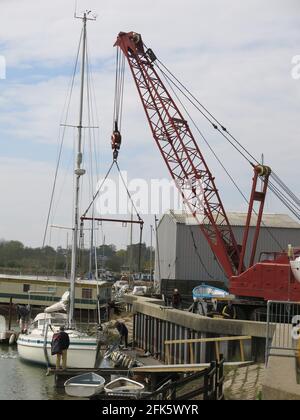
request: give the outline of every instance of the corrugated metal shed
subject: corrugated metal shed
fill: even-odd
[[[285,214],[277,214],[263,214],[263,224],[270,228],[293,228],[300,229],[300,224],[292,219],[291,217]],[[187,224],[192,225],[197,225],[196,218],[189,214],[182,212],[175,212],[171,210],[166,214],[174,219],[175,223]],[[228,212],[227,216],[232,227],[233,226],[244,226],[246,222],[247,213],[232,212]],[[256,226],[257,216],[253,215],[251,222],[251,226]],[[201,216],[198,217],[201,218]]]
[[[156,253],[155,272],[156,279],[170,279],[206,281],[215,280],[227,283],[227,279],[222,269],[213,254],[194,217],[189,214],[170,211],[162,216],[158,228],[158,232],[160,264],[158,264],[158,253]],[[256,262],[262,252],[267,252],[280,251],[287,248],[288,244],[295,246],[300,246],[300,224],[294,221],[290,216],[283,214],[265,214],[263,218],[263,225],[261,229],[257,249]],[[227,215],[238,243],[241,243],[243,235],[246,218],[246,213],[228,212]],[[250,244],[254,233],[255,217],[253,217],[250,230],[249,239]],[[246,252],[246,263],[248,260],[249,256]]]

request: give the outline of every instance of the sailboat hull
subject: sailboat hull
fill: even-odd
[[[44,343],[42,338],[34,337],[21,334],[17,342],[19,355],[22,360],[33,363],[46,366],[55,366],[56,362],[56,356],[51,356],[51,343],[47,342],[46,350],[44,347]],[[80,340],[72,340],[70,337],[70,346],[67,353],[67,368],[93,368],[95,364],[96,353],[97,345],[95,340],[86,340],[88,339]]]

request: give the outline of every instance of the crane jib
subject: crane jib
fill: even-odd
[[[156,71],[152,61],[146,53],[141,36],[133,32],[128,33],[120,33],[115,45],[121,49],[127,59],[135,82],[154,138],[171,175],[180,191],[189,210],[199,222],[200,214],[203,221],[199,225],[206,238],[228,277],[236,273],[239,265],[240,251],[231,228],[212,175],[186,121]]]
[[[153,62],[158,59],[151,49],[145,50],[141,35],[134,32],[125,33],[121,31],[114,46],[119,47],[127,59],[154,138],[172,177],[183,198],[185,205],[197,221],[200,228],[227,276],[230,280],[234,275],[243,273],[246,268],[244,260],[249,240],[249,233],[252,217],[255,212],[254,207],[255,202],[259,203],[254,236],[252,243],[249,267],[253,265],[256,251],[269,179],[271,172],[269,167],[262,165],[253,165],[254,175],[242,245],[238,245],[231,227],[215,183],[215,179],[212,175],[185,118],[184,118],[155,69]],[[258,192],[257,187],[259,177],[263,183],[263,190]]]

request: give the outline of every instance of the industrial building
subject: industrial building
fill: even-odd
[[[181,212],[175,212],[171,210],[164,214],[159,223],[157,231],[159,248],[156,253],[155,270],[155,280],[172,280],[198,282],[210,282],[212,281],[227,285],[227,279],[222,269],[211,250],[209,245],[195,219],[192,215]],[[300,224],[293,220],[290,216],[283,214],[264,214],[256,254],[256,263],[260,258],[261,253],[286,250],[289,243],[293,246],[300,246]],[[246,213],[228,212],[227,215],[235,236],[238,243],[242,243],[242,239],[246,220]],[[253,238],[255,226],[255,217],[252,218],[249,239]],[[246,263],[249,258],[249,250],[245,257]]]

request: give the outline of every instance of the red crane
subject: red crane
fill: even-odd
[[[273,261],[269,260],[254,264],[255,257],[270,173],[270,168],[266,166],[253,164],[254,172],[252,188],[243,240],[242,245],[238,245],[231,227],[213,177],[198,146],[186,120],[181,113],[158,74],[154,65],[156,57],[151,49],[146,49],[140,35],[134,32],[125,33],[120,31],[115,45],[121,49],[127,60],[141,100],[155,141],[172,177],[176,184],[188,208],[196,219],[214,254],[220,263],[229,279],[229,291],[237,296],[254,298],[259,300],[278,299],[286,299],[288,291],[290,297],[300,299],[300,286],[293,277],[289,287],[290,266],[287,254],[276,254]],[[249,231],[255,202],[259,202],[254,238],[249,246]],[[244,261],[246,249],[251,246],[250,262],[247,268]],[[263,189],[258,189],[258,180],[263,182]]]

